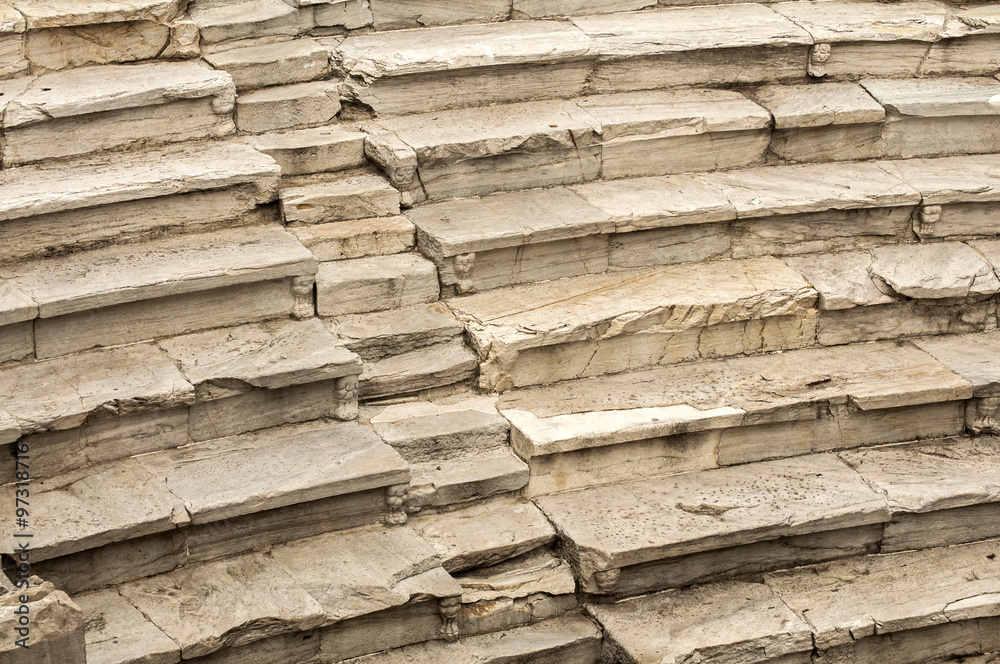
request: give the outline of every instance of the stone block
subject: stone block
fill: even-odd
[[[67,664],[87,664],[84,614],[63,590],[56,590],[51,582],[43,582],[36,575],[27,581],[27,588],[6,589],[0,597],[0,622],[7,637],[0,646],[0,654],[5,662],[12,664],[45,664],[56,661]],[[17,631],[23,628],[18,614],[22,605],[26,604],[30,621],[23,647],[17,642],[23,635]]]
[[[511,7],[511,0],[372,0],[372,13],[374,17],[374,25],[377,30],[390,30],[465,23],[482,23],[507,19],[510,15]]]
[[[433,263],[413,254],[398,254],[389,256],[379,256],[348,261],[338,261],[322,263],[317,278],[317,312],[322,316],[362,313],[408,306],[437,300],[439,292],[436,269]]]
[[[35,70],[56,70],[82,66],[130,62],[154,59],[163,51],[169,41],[170,31],[169,26],[149,21],[126,22],[32,30],[25,35],[25,55]]]
[[[349,169],[364,165],[367,161],[364,150],[365,142],[365,134],[344,128],[338,125],[262,135],[249,139],[249,143],[257,150],[271,157],[279,164],[283,175],[299,175]]]
[[[365,219],[398,215],[400,211],[399,193],[381,175],[358,173],[316,182],[304,182],[299,186],[284,187],[280,194],[282,213],[286,223],[311,224]]]
[[[241,95],[236,102],[236,124],[242,132],[257,133],[316,125],[323,125],[332,121],[340,111],[340,83],[323,81],[272,87]]]
[[[239,91],[310,81],[324,78],[329,70],[329,52],[320,43],[310,39],[301,38],[293,40],[231,49],[206,55],[206,60],[214,67],[225,70],[232,76],[236,86]]]

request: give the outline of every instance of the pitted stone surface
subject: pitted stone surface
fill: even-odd
[[[195,387],[200,399],[208,399],[248,391],[254,388],[274,389],[360,373],[361,363],[357,357],[337,342],[318,319],[301,321],[283,320],[226,328],[176,337],[159,342],[159,346],[176,362],[185,376]]]
[[[910,2],[903,4],[889,5],[873,2],[812,2],[808,1],[782,2],[769,6],[777,13],[786,17],[805,29],[817,43],[826,42],[857,42],[906,40],[913,41],[932,42],[937,40],[943,28],[947,11],[944,5],[927,2]]]
[[[113,588],[76,596],[74,600],[83,611],[87,625],[86,638],[87,664],[179,664],[181,655],[178,645],[146,618]]]
[[[816,647],[821,650],[850,643],[874,634],[885,634],[963,620],[1000,615],[1000,545],[994,541],[952,547],[861,558],[765,575],[765,582],[799,615],[805,617],[813,630]]]
[[[868,484],[886,496],[891,512],[928,512],[980,504],[1000,502],[1000,438],[957,438],[942,441],[924,442],[842,452],[838,455],[860,474]]]
[[[568,544],[567,553],[581,577],[588,578],[596,572],[704,551],[795,535],[883,522],[890,518],[885,499],[873,491],[855,472],[833,455],[816,455],[610,485],[536,498],[536,502]]]

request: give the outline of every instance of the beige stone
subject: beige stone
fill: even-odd
[[[514,0],[513,7],[513,18],[537,18],[551,16],[585,15],[607,13],[627,12],[657,5],[654,0],[616,0],[610,3],[591,0]]]
[[[122,664],[126,662],[142,662],[146,664],[177,664],[181,660],[179,647],[115,590],[111,589],[77,596],[75,600],[82,610],[88,627],[86,639],[87,661],[91,664]]]
[[[954,547],[868,557],[857,560],[833,562],[827,565],[765,575],[765,582],[799,615],[806,609],[817,649],[824,650],[875,635],[922,629],[948,622],[995,616],[1000,609],[996,601],[1000,581],[996,557],[997,547],[995,541]],[[865,583],[854,583],[862,575]],[[863,614],[856,611],[859,606],[865,607]]]
[[[879,167],[903,181],[921,193],[923,205],[944,205],[956,203],[989,202],[1000,200],[1000,159],[995,155],[972,155],[930,159],[920,159],[885,161],[878,162]]]
[[[156,58],[165,48],[169,40],[170,30],[166,25],[145,21],[77,26],[29,31],[25,37],[25,55],[34,68],[42,70],[55,70],[92,64],[96,65],[140,61]]]
[[[918,299],[960,298],[990,295],[1000,291],[1000,283],[990,264],[968,244],[947,242],[930,244],[889,246],[873,250],[873,261],[869,270],[877,285],[901,296]]]
[[[322,81],[267,88],[239,96],[236,106],[236,123],[240,130],[252,133],[259,133],[328,123],[333,120],[340,111],[340,83]]]
[[[30,30],[54,27],[62,27],[134,21],[146,21],[167,22],[173,19],[180,11],[181,2],[177,0],[131,0],[124,2],[117,0],[78,0],[68,4],[61,0],[14,0],[11,4],[23,15]]]
[[[304,588],[324,608],[326,625],[396,607],[424,597],[447,597],[462,594],[458,584],[441,569],[435,551],[408,527],[386,528],[380,525],[335,533],[298,541],[273,550],[272,558],[297,586]]]
[[[357,353],[366,361],[372,361],[453,340],[462,335],[464,328],[450,313],[443,303],[413,306],[366,314],[342,316],[326,321],[335,335],[345,343],[346,347]]]
[[[406,483],[409,473],[401,457],[370,431],[353,423],[316,422],[293,425],[204,442],[143,456],[139,461],[154,477],[163,477],[169,490],[182,499],[193,523],[206,523],[244,514],[264,511],[302,502]],[[289,445],[295,445],[296,455],[286,454]],[[337,440],[337,446],[331,446],[330,440]]]
[[[43,582],[37,575],[24,580],[25,586],[9,590],[5,587],[0,597],[0,621],[4,634],[8,636],[0,647],[0,658],[12,664],[34,664],[38,662],[62,662],[66,664],[86,664],[85,627],[83,612],[64,591],[55,589],[51,582]],[[20,619],[23,614],[21,606],[27,606],[29,624],[26,629]],[[17,643],[20,638],[27,638],[24,648]],[[20,633],[18,629],[25,629],[27,633]]]
[[[707,663],[738,662],[742,663],[773,662],[784,664],[804,664],[810,661],[811,637],[809,624],[792,612],[768,586],[759,583],[729,582],[678,591],[668,591],[607,605],[588,604],[587,610],[605,629],[604,655],[631,664],[651,664],[655,662],[703,661]]]
[[[340,125],[331,126],[260,135],[249,139],[249,143],[257,150],[271,157],[279,164],[283,175],[299,175],[356,168],[366,163],[364,148],[366,135]]]
[[[293,40],[238,48],[207,54],[205,59],[214,67],[225,70],[232,76],[238,91],[310,81],[322,78],[328,73],[329,55],[327,49],[314,40],[301,38]]]
[[[552,597],[567,596],[571,599],[575,586],[571,568],[565,561],[544,550],[538,550],[520,557],[491,566],[473,570],[456,576],[463,588],[463,610],[459,620],[465,623],[465,633],[494,631],[484,628],[489,621],[488,616],[481,616],[487,620],[477,620],[477,615],[482,609],[491,610],[490,605],[510,603],[517,607],[519,599],[526,598],[530,599],[544,593]]]
[[[572,541],[572,551],[568,555],[581,580],[591,592],[600,592],[591,577],[597,572],[724,547],[837,528],[854,527],[887,521],[890,515],[883,497],[875,493],[857,474],[832,455],[816,455],[612,485],[538,498],[536,502],[562,536]]]
[[[358,219],[327,224],[319,224],[290,229],[292,233],[321,261],[336,261],[374,256],[405,253],[414,249],[416,244],[415,230],[412,223],[400,216],[366,219]]]
[[[881,122],[885,116],[885,109],[868,94],[865,89],[854,83],[828,83],[816,85],[776,85],[759,87],[754,93],[754,98],[772,114],[777,129],[875,123]]]
[[[304,21],[295,7],[279,0],[242,0],[238,2],[201,2],[193,3],[190,16],[198,26],[202,40],[207,43],[275,35],[286,35],[293,36],[305,31],[312,27],[309,21]]]
[[[396,215],[400,214],[399,194],[382,176],[371,173],[358,173],[311,182],[303,182],[301,186],[284,187],[280,194],[282,213],[286,223],[324,223]]]
[[[369,0],[341,0],[332,2],[315,4],[315,25],[322,27],[337,27],[349,30],[359,29],[372,24],[373,20],[373,13]]]
[[[376,29],[381,30],[389,30],[453,24],[503,20],[509,17],[511,8],[511,0],[372,0],[372,12]]]
[[[976,397],[988,397],[1000,395],[1000,373],[990,364],[990,359],[1000,346],[1000,336],[995,332],[983,334],[971,334],[958,336],[920,339],[914,343],[971,383]]]
[[[188,566],[169,573],[122,585],[118,589],[121,594],[180,647],[182,657],[189,659],[214,652],[223,648],[239,646],[282,633],[312,629],[324,621],[323,608],[269,557],[261,554],[251,554],[214,562]],[[197,606],[198,620],[191,620],[190,606]]]
[[[367,366],[361,377],[360,396],[365,399],[410,393],[426,389],[454,384],[472,378],[476,372],[476,357],[460,337],[447,342],[432,346],[428,346],[386,357]]]
[[[800,272],[819,293],[819,308],[827,311],[845,309],[860,306],[871,306],[896,302],[896,298],[879,289],[869,273],[872,257],[869,252],[843,252],[838,254],[820,255],[789,259],[786,264]]]
[[[441,563],[446,570],[453,573],[494,564],[515,557],[549,543],[555,539],[555,532],[542,513],[531,503],[508,501],[491,501],[453,512],[412,517],[409,523],[423,539],[432,545],[442,558]]]
[[[436,270],[433,263],[414,254],[398,254],[389,256],[379,256],[348,261],[337,261],[321,263],[317,277],[317,312],[322,316],[362,313],[413,305],[437,300],[439,291]]]

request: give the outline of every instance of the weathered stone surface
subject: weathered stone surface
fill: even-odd
[[[982,334],[972,334],[957,336],[920,339],[914,343],[971,383],[976,397],[996,396],[1000,394],[1000,371],[991,363],[991,359],[1000,348],[1000,334],[994,332]]]
[[[113,23],[135,21],[154,21],[166,23],[176,17],[180,12],[181,2],[177,0],[131,0],[125,3],[118,0],[74,0],[68,3],[64,0],[13,0],[11,4],[24,16],[29,30],[35,30],[44,28],[78,26],[103,23]]]
[[[169,490],[182,499],[194,523],[204,523],[337,495],[344,495],[407,482],[409,474],[403,459],[369,430],[354,423],[317,422],[294,425],[205,442],[143,456],[139,461],[154,477],[163,478]],[[293,445],[296,454],[287,454]]]
[[[971,155],[930,159],[915,159],[878,162],[879,167],[902,180],[921,193],[924,205],[943,205],[955,203],[992,202],[1000,200],[1000,158],[996,155]]]
[[[1000,12],[995,4],[986,4],[966,7],[956,7],[946,20],[942,40],[932,45],[921,67],[920,74],[994,74],[1000,64],[1000,55],[996,51],[998,27],[1000,27]]]
[[[365,134],[337,125],[297,130],[282,133],[266,134],[249,139],[250,144],[257,150],[273,158],[280,166],[283,175],[299,175],[356,168],[367,163],[364,151]]]
[[[418,598],[455,596],[461,594],[461,588],[440,567],[438,556],[432,548],[408,527],[387,528],[380,525],[323,535],[275,548],[271,554],[273,559],[295,584],[305,589],[324,608],[326,625],[400,606]]]
[[[203,42],[210,43],[231,40],[278,35],[296,35],[312,26],[301,18],[298,9],[280,0],[244,0],[240,2],[206,3],[202,2],[194,3],[191,12],[191,17],[197,25]]]
[[[35,575],[27,579],[27,587],[0,591],[0,628],[7,637],[0,646],[0,659],[11,664],[34,664],[38,662],[58,662],[68,664],[86,664],[85,629],[83,612],[64,591],[55,589],[52,583],[43,581]],[[20,618],[25,614],[21,606],[26,606],[29,623],[25,637],[27,646],[18,645],[17,640],[22,637],[18,630],[24,628]]]
[[[387,255],[347,261],[322,262],[317,275],[317,313],[322,316],[330,316],[377,311],[435,301],[438,297],[439,289],[436,270],[434,264],[415,254]]]
[[[36,70],[55,70],[94,64],[98,65],[155,59],[167,46],[170,34],[170,27],[155,22],[139,21],[139,22],[87,25],[30,31],[25,36],[25,55]]]
[[[177,408],[189,404],[193,395],[191,387],[160,350],[150,345],[138,345],[128,347],[84,353],[70,357],[10,366],[0,370],[0,379],[4,386],[5,399],[3,408],[15,419],[24,434],[79,427],[90,418],[105,412],[124,415],[147,410]]]
[[[768,586],[758,583],[729,582],[678,591],[669,591],[623,601],[608,605],[587,605],[587,610],[605,629],[604,655],[606,659],[634,664],[649,664],[660,662],[700,661],[713,664],[725,662],[804,664],[810,661],[811,635],[808,623],[793,613]]]
[[[472,22],[484,22],[502,20],[510,16],[511,0],[372,0],[372,11],[375,28],[379,30],[391,30]]]
[[[993,438],[959,439],[948,440],[841,452],[839,456],[859,473],[868,484],[885,495],[891,512],[922,513],[981,504],[1000,502],[1000,473],[997,468],[1000,440]]]
[[[726,322],[802,313],[815,302],[815,293],[798,274],[771,258],[754,261],[706,263],[683,267],[623,271],[526,285],[507,290],[492,291],[450,301],[450,306],[465,326],[481,356],[481,381],[484,386],[503,389],[517,384],[508,374],[520,353],[530,349],[582,341],[599,341],[625,335],[683,330]],[[560,378],[572,378],[574,374],[563,374]]]
[[[357,357],[341,345],[317,319],[300,321],[283,320],[208,331],[160,341],[159,345],[178,366],[185,376],[195,387],[199,400],[208,400],[243,393],[257,388],[274,389],[300,384],[326,380],[359,373],[362,365]]]
[[[259,133],[305,126],[326,124],[333,120],[340,111],[340,82],[319,81],[267,88],[239,96],[236,105],[236,123],[240,130],[252,133]]]
[[[303,181],[300,186],[283,187],[280,194],[282,212],[286,223],[322,223],[396,215],[400,213],[399,194],[382,176],[371,173],[350,173],[340,177],[326,178],[321,181]]]
[[[409,504],[418,509],[425,506],[447,506],[517,491],[526,486],[529,476],[529,467],[509,449],[494,449],[467,456],[450,458],[442,461],[428,461],[413,463],[412,468],[413,475]],[[440,380],[435,384],[449,384],[468,377],[468,372],[446,380]],[[406,391],[401,388],[395,388],[400,392]]]
[[[851,643],[876,634],[890,634],[907,630],[917,630],[949,622],[996,616],[1000,609],[996,599],[1000,589],[1000,563],[996,541],[870,557],[766,575],[765,581],[797,615],[805,615],[812,629],[816,647],[821,650]]]
[[[301,38],[294,40],[239,48],[207,54],[205,58],[213,67],[227,71],[232,77],[238,90],[244,90],[309,81],[325,77],[328,71],[329,57],[327,49],[314,40]]]
[[[822,402],[838,411],[837,404],[852,404],[849,412],[870,411],[878,418],[882,409],[965,400],[972,396],[972,386],[922,350],[883,343],[824,349],[804,349],[766,356],[708,361],[641,372],[578,380],[544,387],[520,389],[501,395],[497,408],[512,421],[512,444],[524,458],[714,428],[732,427],[741,421],[745,425],[824,417],[813,409]],[[832,425],[815,443],[830,447],[859,445],[858,432],[845,436],[838,416],[827,421]]]
[[[340,0],[335,2],[315,4],[315,25],[321,27],[337,27],[352,30],[371,25],[373,21],[372,9],[368,0]]]
[[[60,257],[14,264],[0,269],[0,276],[14,280],[38,302],[40,318],[49,318],[114,305],[241,284],[315,274],[316,263],[311,254],[289,234],[279,227],[263,226],[251,230],[238,228],[191,236],[170,237],[142,244],[102,249]]]
[[[614,0],[610,2],[596,2],[592,0],[513,0],[513,18],[537,18],[551,16],[585,15],[607,13],[613,13],[631,11],[653,6],[657,4],[654,0]]]
[[[875,493],[856,473],[832,455],[816,455],[613,485],[537,498],[538,505],[555,526],[561,537],[571,542],[569,557],[580,577],[592,592],[598,590],[590,578],[596,572],[735,545],[838,528],[853,527],[887,521],[890,515],[883,497]]]
[[[177,644],[146,618],[114,589],[110,589],[77,596],[75,600],[82,610],[87,625],[86,638],[87,660],[89,664],[178,664],[180,660],[180,650]]]
[[[430,388],[449,385],[470,379],[475,375],[476,357],[461,339],[454,339],[445,343],[428,346],[386,357],[367,366],[361,377],[360,396],[367,399],[398,394],[404,394]]]
[[[845,125],[881,122],[885,117],[885,109],[868,94],[865,89],[854,83],[830,83],[817,85],[776,85],[759,87],[754,93],[756,100],[773,115],[776,129]]]
[[[786,260],[789,266],[800,272],[819,293],[819,308],[827,311],[852,308],[858,306],[871,306],[896,302],[896,298],[879,289],[869,273],[873,258],[869,252],[842,252],[837,254],[817,255]]]
[[[189,659],[227,648],[254,642],[267,637],[290,632],[308,630],[322,624],[325,616],[322,607],[271,558],[262,554],[250,554],[244,556],[184,567],[176,571],[123,585],[118,588],[119,592],[180,647],[182,658]]]
[[[52,164],[44,164],[4,170],[0,177],[0,183],[5,193],[0,208],[0,220],[5,221],[50,213],[60,212],[210,189],[217,189],[245,184],[253,184],[260,203],[275,199],[279,171],[273,160],[243,145],[225,142],[216,142],[209,145],[176,147],[135,154],[115,154]]]
[[[995,294],[1000,290],[1000,282],[989,263],[973,248],[963,243],[946,242],[930,244],[889,246],[876,249],[872,252],[873,260],[869,270],[878,285],[902,296],[918,299],[960,298]]]
[[[495,500],[453,512],[412,517],[409,524],[442,556],[441,564],[450,573],[491,565],[515,557],[549,543],[555,539],[555,532],[542,513],[532,503],[507,500]]]
[[[135,538],[185,525],[190,521],[180,500],[170,492],[163,481],[152,476],[133,458],[108,467],[72,472],[41,480],[34,486],[31,503],[36,507],[33,523],[37,532],[32,542],[32,560],[39,561],[54,558],[125,539]],[[4,549],[9,555],[16,551],[16,541],[5,537]]]
[[[291,232],[321,261],[333,261],[403,253],[413,250],[416,245],[416,232],[412,223],[403,216],[369,218],[290,228]]]
[[[376,313],[343,316],[327,320],[331,330],[351,350],[357,353],[366,361],[372,361],[453,340],[462,335],[464,328],[450,313],[443,303],[405,307]]]

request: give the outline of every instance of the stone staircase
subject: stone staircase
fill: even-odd
[[[0,425],[2,509],[1,664],[550,664],[994,664],[1000,661],[1000,235],[1000,4],[819,0],[715,4],[672,0],[0,0]]]

